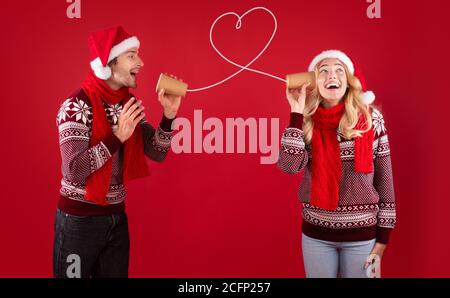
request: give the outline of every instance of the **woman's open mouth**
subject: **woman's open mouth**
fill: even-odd
[[[339,87],[341,86],[337,83],[330,83],[326,85],[325,84],[325,88],[328,90],[333,90],[341,88]]]

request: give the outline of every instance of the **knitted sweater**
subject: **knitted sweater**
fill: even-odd
[[[59,141],[61,156],[61,166],[62,176],[58,208],[69,214],[81,216],[103,215],[122,212],[125,208],[126,189],[122,182],[123,166],[123,147],[121,141],[112,133],[104,138],[99,144],[90,147],[90,139],[92,131],[92,109],[90,101],[84,90],[80,89],[61,104],[56,121],[59,132]],[[172,136],[171,125],[172,121],[163,116],[159,126],[156,130],[144,119],[137,125],[142,125],[145,153],[150,159],[159,162],[164,160],[169,150]],[[109,205],[103,206],[94,204],[84,198],[87,178],[105,164],[110,159],[112,159],[112,177],[106,199]],[[107,118],[111,125],[113,131],[117,128],[118,118],[122,108],[122,103],[110,105],[103,102]]]
[[[278,166],[284,172],[293,174],[303,172],[302,178],[298,193],[299,199],[302,204],[302,232],[307,236],[318,239],[338,242],[367,240],[376,238],[377,242],[387,244],[389,240],[389,235],[395,224],[396,218],[395,201],[391,161],[389,144],[383,117],[377,109],[373,108],[372,112],[374,136],[373,147],[373,158],[374,172],[367,174],[354,172],[354,141],[345,139],[338,131],[337,136],[340,147],[340,155],[342,163],[342,174],[340,183],[338,209],[333,211],[326,210],[310,205],[311,190],[312,152],[310,143],[305,145],[304,136],[302,129],[303,115],[298,113],[291,113],[290,124],[283,133],[281,141],[281,147]]]

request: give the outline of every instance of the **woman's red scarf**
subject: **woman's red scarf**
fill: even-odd
[[[336,210],[338,206],[341,177],[342,170],[341,168],[340,147],[337,138],[337,128],[344,112],[345,104],[342,102],[336,106],[328,109],[319,106],[312,117],[314,125],[312,139],[312,177],[311,200],[311,205],[328,210]],[[373,171],[372,153],[373,139],[374,137],[372,128],[360,137],[354,138],[355,160],[354,172],[369,173]],[[355,128],[361,130],[365,127],[365,118],[361,115]]]
[[[107,118],[103,103],[104,101],[110,104],[116,104],[124,100],[124,105],[130,98],[129,89],[124,87],[116,91],[112,89],[102,80],[98,78],[90,71],[82,84],[82,88],[86,93],[90,100],[92,107],[93,120],[92,125],[92,134],[90,140],[90,147],[94,146],[100,143],[104,138],[112,133],[112,128]],[[124,184],[133,179],[148,176],[149,172],[145,157],[142,129],[139,123],[135,129],[131,137],[124,143],[123,172],[123,182]],[[94,172],[87,178],[85,198],[98,204],[103,205],[107,205],[106,195],[109,189],[112,172],[112,159],[110,158],[102,167]]]

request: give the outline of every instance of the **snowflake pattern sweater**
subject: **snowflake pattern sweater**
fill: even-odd
[[[112,133],[97,145],[90,147],[89,143],[92,129],[92,110],[89,98],[81,88],[61,104],[56,120],[59,132],[59,141],[61,156],[61,163],[62,177],[58,207],[65,213],[81,216],[103,215],[122,212],[125,208],[126,189],[122,183],[123,147],[119,139]],[[146,156],[155,161],[159,162],[164,160],[169,150],[172,136],[171,120],[163,116],[158,129],[153,128],[144,118],[138,125],[142,125],[144,144],[144,149]],[[112,159],[112,176],[106,199],[110,205],[104,206],[96,205],[84,198],[87,177],[105,164],[110,159]],[[116,129],[119,115],[122,109],[122,103],[111,105],[104,102],[105,111],[113,131]]]
[[[290,124],[283,133],[281,141],[281,149],[278,163],[278,167],[284,172],[293,174],[303,172],[303,175],[298,194],[302,207],[302,232],[306,235],[313,238],[330,241],[362,241],[376,238],[377,242],[388,244],[389,236],[395,225],[396,217],[392,170],[389,144],[383,117],[379,110],[372,108],[374,138],[373,147],[373,158],[374,172],[369,174],[358,173],[354,172],[354,141],[345,139],[341,134],[337,132],[337,137],[340,147],[340,155],[342,163],[342,174],[339,191],[339,201],[337,210],[331,211],[321,209],[310,204],[312,157],[311,144],[305,144],[302,128],[303,115],[298,113],[291,113]]]

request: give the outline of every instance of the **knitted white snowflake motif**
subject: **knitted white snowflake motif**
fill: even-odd
[[[86,126],[88,124],[87,123],[92,121],[89,117],[92,113],[90,108],[83,100],[79,99],[76,96],[75,101],[72,101],[72,112],[74,112],[71,117],[75,117],[76,122],[81,120]]]
[[[118,119],[120,114],[122,110],[122,106],[119,102],[118,104],[114,104],[112,105],[106,104],[106,111],[108,115],[112,120],[112,125],[116,125],[118,123]]]
[[[375,131],[377,135],[380,135],[386,131],[385,127],[384,123],[385,125],[384,119],[382,115],[377,109],[373,109],[372,114],[372,119],[374,131]]]
[[[61,105],[58,114],[57,120],[57,124],[60,124],[61,122],[66,120],[66,116],[68,119],[70,116],[67,111],[71,111],[71,106],[70,108],[72,98],[67,98]]]

